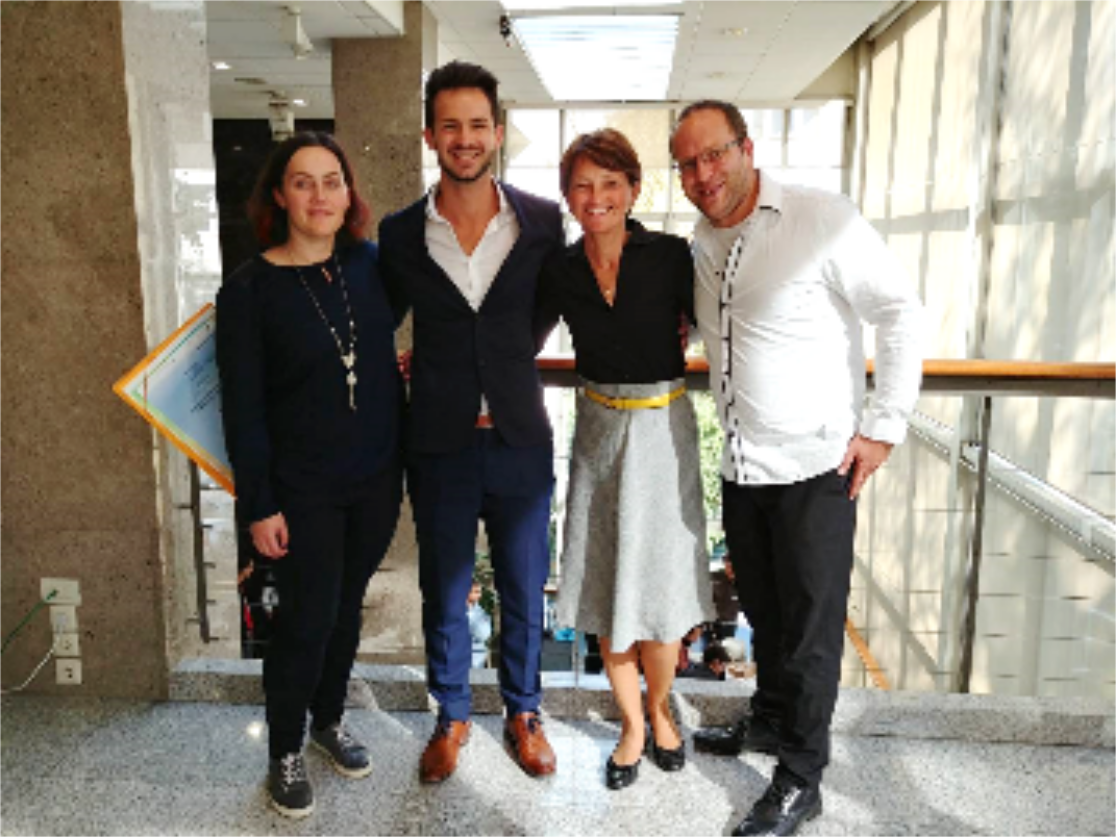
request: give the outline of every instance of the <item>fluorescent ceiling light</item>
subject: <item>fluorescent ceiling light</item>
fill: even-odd
[[[634,7],[672,6],[679,5],[679,0],[502,0],[502,4],[508,12],[526,11],[535,12],[545,10],[555,12],[576,9],[610,9],[618,7]]]
[[[515,33],[552,98],[558,101],[659,101],[665,99],[669,83],[679,19],[677,15],[548,16],[517,17],[514,22]]]

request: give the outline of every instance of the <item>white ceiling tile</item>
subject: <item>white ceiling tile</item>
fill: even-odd
[[[775,0],[775,2],[704,2],[700,19],[703,26],[737,27],[742,26],[768,27],[780,24],[793,13],[796,3]]]
[[[276,40],[272,42],[209,44],[209,55],[211,59],[220,59],[229,60],[236,59],[241,60],[257,58],[288,58],[291,54],[290,47]]]
[[[814,80],[894,2],[888,1],[815,0],[685,0],[682,11],[669,94],[684,100],[711,97],[767,102],[790,97]],[[329,38],[383,36],[392,32],[362,0],[302,0],[303,25],[316,47],[309,61],[296,62],[279,35],[286,3],[267,0],[206,2],[211,56],[233,63],[232,71],[210,72],[215,116],[236,116],[237,101],[249,101],[258,117],[262,94],[258,88],[240,94],[231,77],[260,76],[273,87],[310,85],[317,101],[327,97],[331,68]],[[498,22],[504,6],[494,0],[431,0],[425,4],[438,21],[437,34],[445,52],[490,67],[501,80],[501,95],[507,100],[530,104],[551,104],[550,99],[521,50],[508,48],[499,34]],[[727,36],[723,29],[741,27],[748,31],[742,38]]]
[[[276,15],[282,4],[271,2],[211,2],[205,2],[206,21],[251,21],[271,18]]]
[[[280,29],[278,18],[272,21],[260,21],[256,22],[240,21],[229,21],[218,24],[210,23],[207,27],[208,42],[212,44],[230,44],[245,43],[249,44],[270,43],[280,41]]]
[[[762,55],[770,51],[770,45],[766,43],[760,43],[753,40],[733,40],[725,39],[707,40],[703,39],[697,42],[691,54],[715,58],[725,64],[732,64],[735,58],[746,56]]]

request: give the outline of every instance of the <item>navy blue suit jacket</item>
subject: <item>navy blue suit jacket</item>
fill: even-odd
[[[408,437],[409,448],[418,453],[449,453],[474,445],[476,421],[483,393],[498,432],[510,447],[523,447],[547,443],[552,437],[535,360],[536,346],[533,327],[536,287],[542,264],[565,243],[558,204],[500,184],[519,222],[519,235],[478,311],[474,311],[449,277],[430,256],[425,243],[426,197],[382,221],[379,231],[380,269],[399,321],[412,309],[414,329]]]

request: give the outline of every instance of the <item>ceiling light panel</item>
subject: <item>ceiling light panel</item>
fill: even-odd
[[[679,18],[675,15],[555,15],[517,18],[514,22],[515,33],[554,101],[660,101],[665,99],[670,78]]]

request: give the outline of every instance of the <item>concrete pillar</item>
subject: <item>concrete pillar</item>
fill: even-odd
[[[336,137],[351,157],[355,178],[374,215],[369,235],[375,239],[380,219],[416,201],[423,193],[422,165],[423,91],[424,72],[433,69],[436,22],[420,1],[404,3],[404,34],[398,38],[335,39],[332,46]],[[410,506],[405,502],[394,543],[367,591],[359,659],[374,662],[413,664],[424,660],[416,542]],[[396,336],[399,349],[411,348],[411,331],[409,318]]]
[[[423,127],[424,16],[430,15],[417,0],[404,3],[404,35],[393,38],[336,39],[331,46],[336,137],[351,157],[356,179],[364,197],[370,202],[373,214],[372,237],[381,218],[411,203],[423,193],[421,132]]]
[[[177,3],[169,16],[152,11],[159,4],[106,2],[2,3],[2,133],[0,169],[5,182],[2,297],[3,423],[2,624],[5,637],[39,599],[41,577],[78,579],[83,600],[77,612],[84,683],[73,694],[156,698],[165,697],[174,629],[169,630],[178,526],[169,454],[145,423],[112,394],[111,385],[178,323],[180,291],[189,273],[183,258],[207,259],[203,230],[193,210],[210,198],[181,184],[204,179],[204,155],[181,155],[182,128],[192,121],[182,99],[185,67],[206,79],[203,5]],[[51,646],[49,619],[40,611],[5,651],[2,674],[5,687],[20,683]],[[56,691],[52,665],[33,682],[31,689]],[[209,99],[203,82],[203,113]]]

